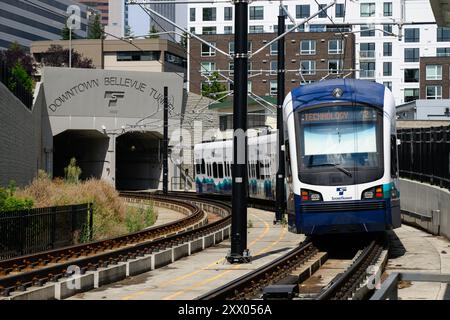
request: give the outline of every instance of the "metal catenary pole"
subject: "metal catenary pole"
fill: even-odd
[[[163,123],[163,194],[167,194],[168,190],[168,88],[166,85],[164,88],[164,100]]]
[[[278,168],[276,182],[276,211],[275,222],[281,222],[284,213],[285,203],[284,189],[285,165],[284,152],[282,146],[284,143],[283,112],[282,107],[285,94],[285,37],[283,37],[278,40],[277,82],[277,118],[278,140]],[[282,35],[285,31],[285,12],[281,3],[278,19],[278,35]]]
[[[233,114],[233,123],[234,137],[233,141],[232,188],[232,214],[231,237],[231,250],[226,258],[231,263],[243,263],[248,262],[251,260],[247,246],[247,196],[248,192],[247,163],[247,139],[245,135],[247,128],[247,82],[248,76],[247,72],[248,64],[248,0],[235,0],[235,32],[234,81]]]

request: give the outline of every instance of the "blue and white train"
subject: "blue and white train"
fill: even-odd
[[[294,233],[317,234],[382,231],[399,227],[401,223],[399,198],[395,102],[391,91],[376,82],[348,79],[334,79],[297,87],[288,94],[283,104],[285,137],[284,145],[286,158],[286,198],[289,230]],[[196,185],[198,193],[231,193],[231,183],[232,141],[220,141],[196,145],[194,149],[196,165]],[[249,197],[274,199],[277,157],[276,132],[265,136],[249,138]],[[227,149],[226,156],[222,153]]]

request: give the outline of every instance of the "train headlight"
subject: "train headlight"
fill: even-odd
[[[320,193],[310,190],[305,189],[301,189],[301,197],[302,201],[322,201],[322,196]]]
[[[376,186],[363,191],[362,195],[362,199],[372,199],[376,198],[378,199],[383,198],[383,190],[382,186]]]

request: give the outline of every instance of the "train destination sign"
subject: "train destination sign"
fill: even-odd
[[[356,111],[344,111],[340,110],[336,111],[330,111],[330,108],[320,108],[326,110],[320,111],[304,112],[301,116],[301,120],[305,122],[311,122],[344,121],[376,121],[376,111],[368,110],[366,107],[364,110]]]

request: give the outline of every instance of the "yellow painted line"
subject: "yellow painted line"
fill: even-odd
[[[171,300],[176,297],[191,290],[196,288],[214,281],[218,279],[235,270],[239,269],[242,265],[237,265],[235,266],[234,266],[230,269],[222,272],[210,278],[208,278],[202,281],[192,285],[183,290],[181,290],[163,298],[162,300]],[[277,240],[256,253],[256,255],[258,255],[267,251],[284,238],[286,233],[286,228],[282,228],[282,232]]]
[[[225,257],[215,261],[202,268],[192,272],[165,282],[164,282],[156,286],[159,288],[163,288],[175,282],[189,278],[207,269],[224,261]],[[250,214],[254,217],[264,223],[264,231],[256,238],[251,242],[250,241],[249,247],[253,246],[253,245],[267,234],[270,228],[269,224],[265,221],[254,214]],[[153,289],[146,289],[131,294],[126,296],[121,299],[123,300],[129,300],[137,297],[146,293]]]

